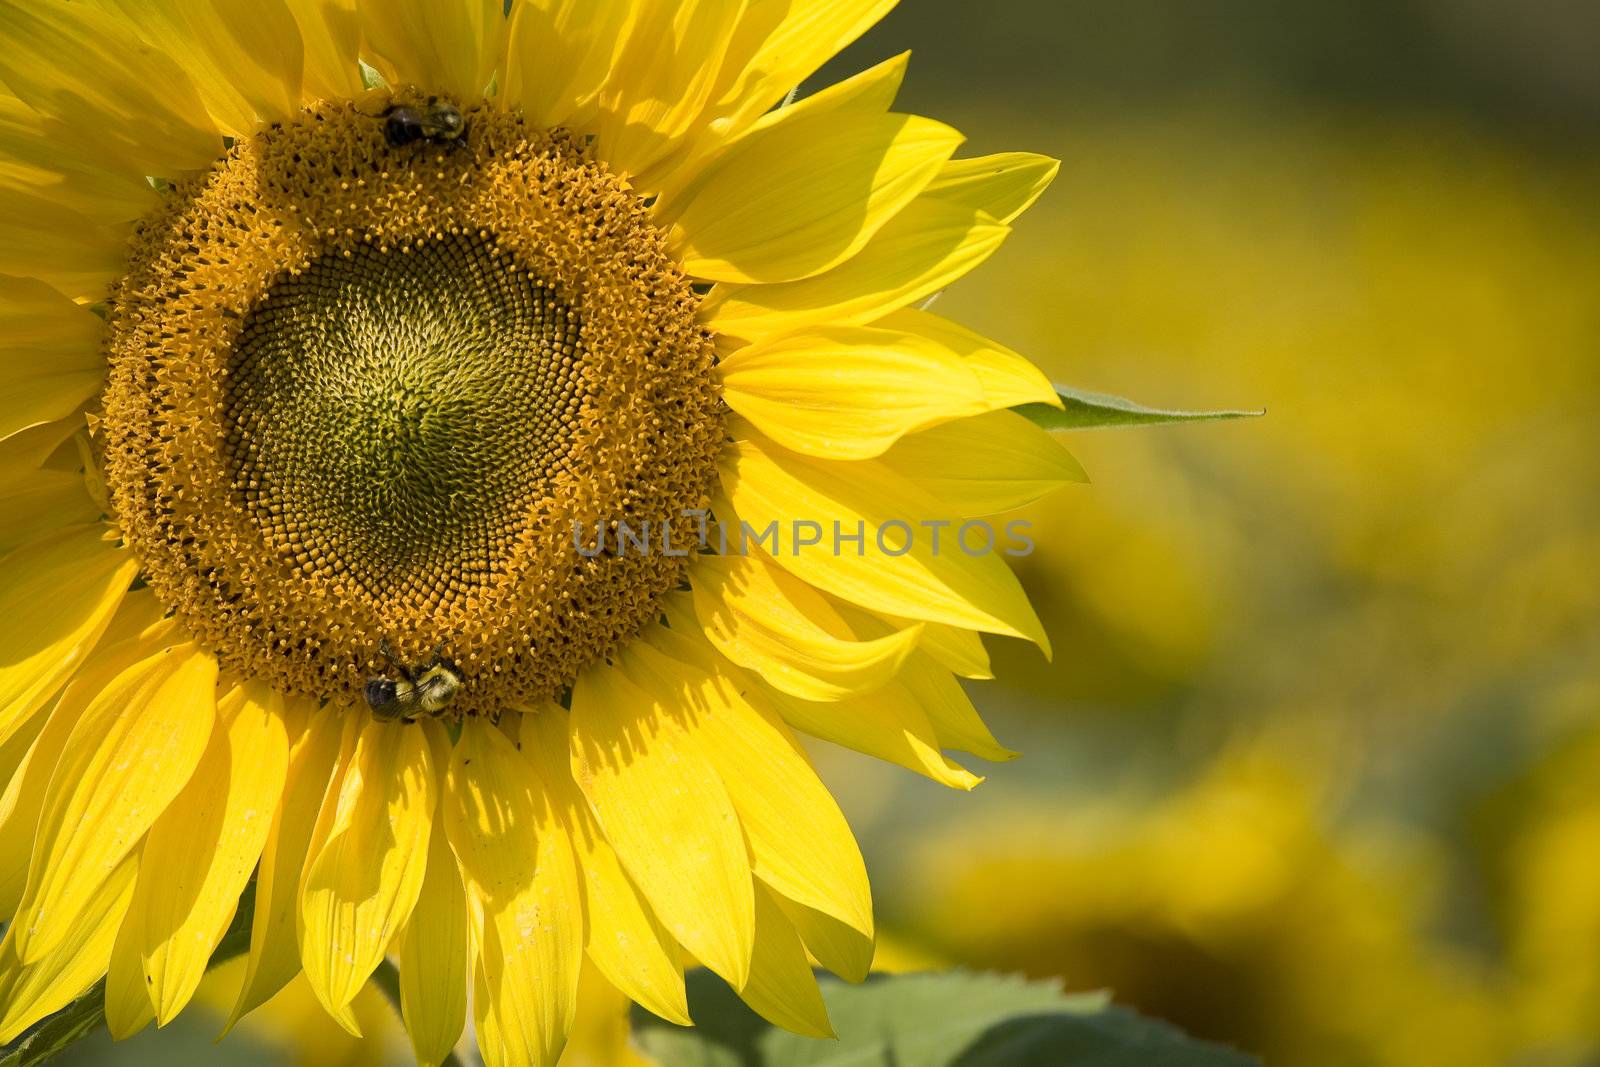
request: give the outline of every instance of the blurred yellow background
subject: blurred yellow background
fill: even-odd
[[[1057,643],[1053,665],[1025,647],[994,647],[1000,681],[974,690],[1002,741],[1025,754],[965,797],[843,757],[828,768],[863,836],[891,940],[950,962],[1063,977],[1289,1067],[1600,1064],[1600,369],[1600,68],[1576,41],[1600,42],[1600,7],[1563,2],[999,3],[985,6],[909,1],[870,44],[917,44],[907,98],[973,133],[973,150],[1027,147],[1063,158],[1062,177],[992,264],[943,297],[937,309],[1029,354],[1058,380],[1163,406],[1269,408],[1264,421],[1074,434],[1068,442],[1095,480],[1032,510],[1039,550],[1022,569]]]
[[[1025,147],[1063,158],[1062,178],[988,267],[943,297],[938,309],[1026,353],[1062,382],[1172,407],[1267,406],[1263,421],[1074,434],[1069,443],[1095,479],[1033,510],[1038,551],[1022,569],[1057,644],[1053,665],[1026,648],[992,645],[1001,681],[973,689],[1003,742],[1025,753],[967,796],[839,752],[818,754],[862,838],[877,891],[886,966],[947,962],[1062,977],[1289,1067],[1575,1066],[1600,1063],[1600,383],[1600,7],[1582,0],[1092,0],[910,0],[830,70],[841,75],[909,46],[916,49],[903,103],[968,131],[970,153]],[[286,1006],[256,1029],[280,1046],[225,1045],[225,1062],[367,1063]],[[174,1035],[86,1052],[93,1063],[210,1060],[203,1044]],[[570,1063],[611,1063],[616,1030],[601,1017]]]

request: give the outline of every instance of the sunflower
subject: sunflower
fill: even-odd
[[[0,1041],[9,1040],[104,977],[108,1025],[123,1037],[181,1011],[248,892],[250,945],[234,1021],[302,974],[324,1009],[355,1033],[355,995],[392,959],[417,1060],[440,1063],[472,1015],[488,1064],[551,1064],[564,1046],[584,964],[652,1013],[685,1024],[684,960],[711,968],[772,1022],[808,1035],[830,1032],[809,960],[859,980],[875,940],[868,882],[854,838],[796,738],[803,733],[893,761],[957,789],[979,781],[944,750],[1007,759],[956,680],[989,676],[981,633],[1046,640],[1002,554],[937,541],[946,524],[1013,508],[1081,474],[1058,443],[1008,407],[1057,400],[1046,378],[1016,354],[918,306],[989,257],[1056,173],[1055,161],[1021,152],[956,160],[962,136],[942,123],[893,111],[904,55],[794,103],[794,88],[885,14],[893,0],[516,0],[195,0],[0,0],[0,346],[6,353],[0,532],[0,760],[8,783],[0,807]],[[841,538],[809,549],[813,527]]]

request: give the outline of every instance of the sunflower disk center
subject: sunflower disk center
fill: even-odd
[[[434,607],[457,590],[486,584],[501,564],[547,480],[566,425],[574,420],[583,395],[575,360],[579,328],[575,313],[489,240],[452,235],[406,251],[363,248],[349,257],[331,254],[279,282],[250,316],[233,348],[225,413],[229,467],[242,501],[272,543],[303,566],[352,581],[365,593]]]
[[[699,298],[645,204],[566,132],[531,128],[520,116],[483,104],[463,106],[464,136],[451,146],[389,143],[380,105],[331,102],[234,145],[211,169],[178,183],[136,233],[129,268],[110,300],[102,439],[112,510],[152,592],[230,672],[363,712],[366,681],[396,671],[385,650],[415,668],[438,651],[459,668],[461,682],[447,715],[490,715],[550,698],[661,615],[661,598],[683,581],[687,561],[660,553],[579,553],[573,528],[620,520],[681,523],[674,544],[693,542],[687,511],[708,506],[724,436],[712,338],[697,319]]]

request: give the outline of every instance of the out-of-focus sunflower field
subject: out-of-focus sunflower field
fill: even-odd
[[[859,833],[874,877],[885,969],[954,964],[1064,978],[1286,1067],[1561,1066],[1600,1063],[1600,314],[1600,9],[1581,0],[1296,0],[994,0],[910,0],[820,78],[819,84],[912,45],[904,105],[974,132],[969,153],[1027,146],[1062,158],[1061,178],[990,266],[941,298],[940,310],[1027,353],[1061,381],[1175,407],[1267,407],[1263,420],[1074,434],[1068,441],[1094,480],[1028,512],[1038,549],[1021,570],[1056,643],[1054,663],[1018,643],[991,642],[999,678],[972,691],[1003,742],[1025,753],[967,796],[833,750],[817,756]],[[263,1062],[368,1063],[381,1055],[295,1018],[292,993],[259,1025]],[[632,1063],[608,1005],[585,1004],[589,1020],[566,1063]],[[181,1058],[177,1045],[152,1040],[83,1055]]]
[[[1061,179],[991,269],[944,296],[945,310],[1034,356],[1058,380],[1173,406],[1266,406],[1265,420],[1073,436],[1094,483],[1038,506],[1025,579],[1058,645],[1053,664],[1022,648],[995,647],[999,682],[976,692],[1002,741],[1026,755],[962,798],[849,761],[832,768],[866,840],[886,927],[905,950],[942,961],[1062,977],[1291,1067],[1600,1063],[1600,364],[1600,8],[1558,3],[1437,3],[1006,3],[949,10],[936,37],[930,3],[907,5],[899,25],[919,43],[909,90],[983,136],[984,149],[1031,143],[1064,159]]]

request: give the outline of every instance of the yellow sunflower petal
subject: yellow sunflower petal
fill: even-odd
[[[567,1054],[568,1067],[660,1067],[659,1061],[645,1057],[631,1039],[631,1003],[628,997],[611,984],[605,975],[590,961],[585,964],[579,985],[578,1010]]]
[[[887,113],[892,107],[903,83],[908,70],[911,52],[907,51],[891,57],[861,72],[787,106],[765,112],[752,127],[752,131],[764,131],[779,124],[792,122],[801,117],[823,114],[830,114],[836,117],[866,117]]]
[[[139,568],[134,556],[105,539],[106,527],[96,522],[55,531],[8,554],[0,563],[7,580],[0,588],[0,646],[9,650],[0,673],[0,741],[9,736],[42,707],[50,695],[75,671],[111,620]]]
[[[753,1010],[775,1025],[807,1037],[830,1038],[834,1036],[816,979],[808,962],[803,944],[794,927],[777,904],[770,890],[758,884],[756,896],[756,938],[749,982],[737,993]]]
[[[157,653],[170,639],[172,624],[158,621],[161,608],[147,591],[129,595],[97,648],[65,688],[46,719],[43,726],[0,797],[0,917],[13,917],[21,901],[34,845],[35,835],[51,779],[65,746],[85,708],[126,668]],[[153,618],[146,609],[156,609]]]
[[[942,749],[958,749],[990,761],[1009,761],[1019,755],[998,742],[980,716],[963,688],[949,670],[924,648],[918,648],[908,659],[896,682],[925,712]],[[892,632],[893,624],[859,608],[841,604],[840,610],[848,624],[864,638]]]
[[[523,715],[520,727],[521,748],[549,787],[570,828],[584,887],[584,907],[588,927],[587,952],[592,962],[614,986],[648,1010],[678,1025],[690,1025],[683,971],[677,945],[628,876],[572,778],[568,750],[568,712],[550,705]]]
[[[862,856],[845,819],[792,736],[775,714],[764,713],[745,700],[732,674],[718,670],[713,650],[676,631],[654,626],[622,654],[630,677],[656,691],[677,691],[682,712],[679,721],[684,744],[702,754],[723,780],[747,838],[753,874],[789,897],[823,910],[869,935],[873,927],[870,888]]]
[[[705,57],[724,55],[744,7],[744,0],[684,0],[672,3],[651,0],[638,4],[629,35],[598,98],[599,113],[595,121],[597,154],[619,172],[639,178],[652,166],[682,147],[682,136],[694,127],[716,88],[719,66]]]
[[[102,224],[139,218],[157,202],[158,194],[140,170],[108,157],[91,139],[0,90],[0,187],[24,190],[80,212]]]
[[[1060,408],[1061,401],[1049,379],[1028,360],[985,337],[932,313],[918,309],[904,308],[879,320],[876,325],[885,328],[902,330],[934,340],[962,356],[983,384],[988,401],[993,408],[1006,408],[1028,403],[1043,403]]]
[[[1017,759],[1018,753],[1000,744],[980,716],[966,692],[950,673],[925,653],[919,651],[908,663],[900,681],[924,709],[943,748],[961,750],[994,763]]]
[[[0,474],[0,554],[7,553],[66,524],[78,524],[92,521],[100,515],[100,508],[88,494],[83,475],[53,470],[27,471],[19,476],[6,478]]]
[[[687,271],[697,277],[724,282],[788,282],[822,273],[852,257],[929,183],[962,142],[962,135],[944,124],[916,116],[880,114],[855,106],[855,93],[823,96],[781,113],[778,119],[745,135],[710,167],[677,209],[671,236]]]
[[[219,133],[241,138],[254,132],[257,117],[245,97],[226,75],[217,58],[197,42],[194,25],[201,17],[209,24],[208,0],[192,0],[188,4],[153,5],[141,0],[107,0],[103,6],[120,18],[117,30],[123,38],[139,38],[144,45],[181,65],[200,104]]]
[[[104,1004],[107,1030],[116,1041],[125,1040],[143,1031],[155,1018],[154,1004],[142,963],[139,944],[141,939],[142,923],[130,922],[127,916],[117,930],[105,980]],[[134,853],[133,860],[140,861],[139,853]],[[137,881],[134,896],[138,896]]]
[[[746,11],[744,32],[763,33],[763,39],[722,98],[727,102],[711,126],[711,134],[720,139],[732,138],[766,114],[792,90],[880,20],[895,6],[897,0],[797,0],[785,5],[753,5]]]
[[[62,419],[33,423],[13,433],[0,438],[0,477],[5,473],[39,469],[64,452],[69,442],[85,425],[84,416],[69,416]]]
[[[257,879],[251,942],[244,980],[224,1033],[245,1015],[271,998],[301,971],[296,927],[299,883],[315,825],[339,759],[343,725],[337,715],[316,713],[315,707],[292,707],[288,735],[292,740],[282,796],[264,844]]]
[[[731,443],[723,461],[723,487],[736,517],[759,535],[776,523],[778,535],[777,563],[799,578],[846,601],[883,612],[1030,639],[1048,652],[1048,639],[1018,582],[1000,556],[992,552],[972,555],[953,544],[954,536],[946,529],[945,542],[935,545],[933,528],[912,528],[910,523],[937,522],[944,508],[877,462],[833,463],[800,457],[746,440]],[[821,526],[824,536],[866,530],[860,552],[848,544],[841,552],[798,545],[794,519],[803,515]]]
[[[186,784],[208,743],[215,716],[216,660],[193,645],[179,645],[136,664],[119,675],[87,706],[68,739],[50,783],[39,824],[27,887],[15,921],[18,956],[32,963],[64,941],[106,882]]]
[[[918,723],[916,735],[931,742],[928,749],[959,749],[990,761],[1009,761],[1018,755],[998,743],[955,678],[927,648],[919,647],[910,653],[896,677],[880,692],[886,708],[919,708],[932,732],[921,732],[921,717],[911,715],[906,721]],[[838,603],[834,618],[844,635],[865,640],[883,640],[905,624],[905,620],[886,618],[850,604]],[[927,629],[963,634],[976,640],[976,634],[927,623]],[[947,770],[953,766],[941,758],[938,769]],[[805,896],[791,893],[790,897],[805,902]],[[980,641],[977,654],[983,655]],[[962,778],[966,772],[956,768]]]
[[[453,3],[441,3],[436,0],[357,0],[361,37],[377,68],[392,85],[414,84],[430,90],[448,92],[466,100],[483,96],[503,55],[506,26],[503,0],[463,0]]]
[[[436,1067],[449,1057],[465,1026],[469,979],[469,956],[467,903],[458,867],[444,828],[445,803],[438,804],[436,810],[422,890],[399,943],[397,955],[402,1014],[417,1062],[424,1067]],[[448,746],[433,742],[436,761]]]
[[[48,198],[12,188],[0,188],[0,273],[34,276],[74,297],[101,296],[111,282],[126,268],[126,235]]]
[[[60,419],[76,411],[103,386],[106,359],[100,349],[104,321],[37,278],[0,277],[0,357],[8,371],[0,391],[0,438],[5,438],[32,424]]]
[[[526,0],[513,6],[509,34],[505,91],[501,95],[502,106],[520,109],[532,125],[552,127],[568,123],[584,106],[591,103],[609,75],[621,44],[627,40],[638,6],[633,0]]]
[[[875,949],[874,939],[826,914],[789,900],[780,895],[775,899],[799,934],[806,947],[821,965],[845,980],[853,982],[863,982],[870,972]]]
[[[220,138],[189,78],[176,60],[132,34],[132,27],[121,14],[87,3],[0,1],[0,36],[9,46],[0,52],[0,80],[29,106],[100,143],[108,158],[125,159],[144,174],[173,175],[205,166],[220,154]]]
[[[992,679],[994,675],[988,654],[980,634],[974,631],[942,624],[925,623],[919,644],[934,660],[959,677],[978,680]],[[874,613],[895,628],[902,628],[910,621],[890,614]]]
[[[737,988],[747,980],[754,925],[753,883],[738,816],[718,773],[702,753],[686,745],[672,719],[681,714],[675,693],[645,692],[624,678],[618,670],[602,664],[581,674],[573,692],[570,742],[573,773],[609,841],[664,925],[689,952]]]
[[[1060,169],[1060,161],[1045,156],[1022,152],[1010,152],[948,162],[925,190],[928,196],[978,212],[983,212],[1003,223],[1011,223],[1033,205],[1054,180]]]
[[[953,515],[970,518],[1020,509],[1066,485],[1089,480],[1081,465],[1056,439],[1023,416],[1009,411],[998,411],[948,423],[904,437],[883,455],[881,463],[945,504]]]
[[[978,266],[1000,247],[1011,228],[993,219],[925,196],[911,203],[876,234],[858,254],[832,270],[812,278],[775,285],[718,285],[702,305],[702,318],[725,339],[752,341],[817,324],[864,325],[940,291]]]
[[[905,767],[951,788],[971,790],[984,780],[943,755],[940,738],[923,707],[897,682],[864,697],[852,697],[830,702],[804,701],[774,689],[762,691],[784,720],[796,729],[820,739]]]
[[[84,666],[74,677],[74,683],[86,673],[104,663],[120,659],[124,667],[145,658],[177,639],[172,636],[180,631],[178,621],[168,615],[166,606],[147,588],[131,590],[124,597]]]
[[[358,60],[360,29],[355,0],[287,0],[287,6],[298,26],[304,50],[304,87],[309,97],[325,99],[352,98],[361,93],[362,85]]]
[[[48,721],[48,716],[36,716],[28,727],[16,733],[0,747],[0,782],[5,783],[0,788],[0,798],[10,791],[10,785],[25,767],[30,753],[39,735]],[[4,800],[0,799],[0,824],[3,824],[8,808]]]
[[[701,114],[683,136],[684,146],[652,173],[652,188],[660,191],[669,208],[676,197],[745,134],[786,118],[786,113],[841,90],[838,84],[799,103],[776,107],[819,66],[867,27],[868,8],[873,22],[892,4],[892,0],[849,0],[827,3],[805,2],[788,4],[747,4],[723,55],[714,93]],[[904,53],[849,82],[876,81],[871,93],[878,112],[885,112],[891,106],[903,77],[909,53]]]
[[[221,939],[259,857],[284,786],[288,755],[283,699],[264,685],[253,683],[234,690],[218,703],[219,726],[187,787],[152,828],[143,848],[138,889],[127,922],[132,924],[141,977],[162,1026],[189,1002],[205,973],[210,956]]]
[[[575,1012],[583,949],[583,916],[581,890],[572,843],[553,796],[533,767],[499,729],[478,717],[466,720],[446,775],[445,826],[465,882],[475,950],[476,1012],[480,1034],[491,1038],[484,1050],[486,1063],[538,1067],[554,1064],[564,1047]]]
[[[789,121],[796,115],[826,109],[838,116],[851,115],[866,117],[888,113],[902,84],[911,54],[906,51],[796,104],[767,111],[756,121],[735,120],[724,114],[702,116],[707,128],[687,135],[688,145],[650,176],[659,192],[654,208],[657,218],[669,222],[705,180],[714,162],[721,160],[746,132],[760,132],[777,123]],[[740,39],[749,31],[754,13],[749,10],[727,58],[727,64],[744,69],[737,51]]]
[[[739,697],[774,724],[786,723],[813,736],[903,766],[953,788],[971,789],[983,780],[942,755],[940,739],[925,710],[898,678],[865,697],[847,697],[826,703],[801,700],[775,689],[741,683],[736,687]],[[693,634],[699,629],[694,616],[681,594],[673,594],[662,605],[672,634]],[[695,643],[667,638],[678,656],[719,676],[731,673],[699,650]],[[905,624],[902,619],[889,624]]]
[[[335,1016],[344,1011],[389,950],[389,945],[409,917],[422,888],[435,802],[435,780],[431,749],[423,730],[401,724],[370,721],[364,725],[337,792],[330,791],[310,846],[300,888],[300,956],[307,979],[318,998]]]
[[[988,410],[982,385],[961,357],[919,335],[869,327],[815,327],[748,346],[724,357],[719,365],[726,403],[770,438],[789,449],[826,459],[853,460],[879,457],[905,434]]]
[[[838,634],[834,614],[821,595],[753,551],[744,555],[702,556],[695,561],[689,575],[698,620],[712,644],[737,665],[757,672],[771,684],[804,699],[824,701],[874,690],[892,679],[921,636],[921,625],[913,623],[874,641],[860,641]]]
[[[14,927],[0,946],[0,1005],[5,1006],[0,1018],[0,1044],[9,1044],[31,1025],[61,1009],[82,994],[107,971],[120,924],[133,896],[137,858],[131,855],[108,878],[79,921],[56,948],[31,964],[23,964],[16,954]]]
[[[220,131],[235,138],[253,135],[260,121],[284,118],[299,109],[303,68],[302,47],[298,27],[284,0],[192,0],[180,5],[151,5],[145,0],[109,0],[125,19],[124,36],[136,34],[182,66],[205,108]]]
[[[514,1052],[506,1039],[499,1007],[495,1002],[495,993],[479,950],[475,947],[471,962],[475,1037],[479,1057],[486,1067],[522,1067],[522,1063],[531,1064],[531,1060],[516,1061]]]
[[[233,85],[250,106],[258,122],[272,122],[300,112],[305,70],[304,45],[298,21],[287,0],[201,0],[184,5],[197,43],[214,60],[228,82]],[[253,126],[243,133],[255,133]]]
[[[299,943],[305,936],[302,895],[305,873],[318,854],[321,844],[328,840],[338,809],[338,798],[354,766],[354,755],[364,724],[359,716],[349,715],[336,717],[341,722],[331,772],[320,795],[304,850],[296,859],[299,863],[292,871],[293,880],[290,930],[296,942],[292,957],[293,979],[304,986],[332,1019],[353,1038],[362,1039],[364,1034],[353,1004],[333,1008],[317,994],[305,972]],[[291,871],[286,867],[282,876],[291,877]],[[279,956],[280,965],[287,965],[288,961]],[[267,855],[264,850],[263,864]]]

